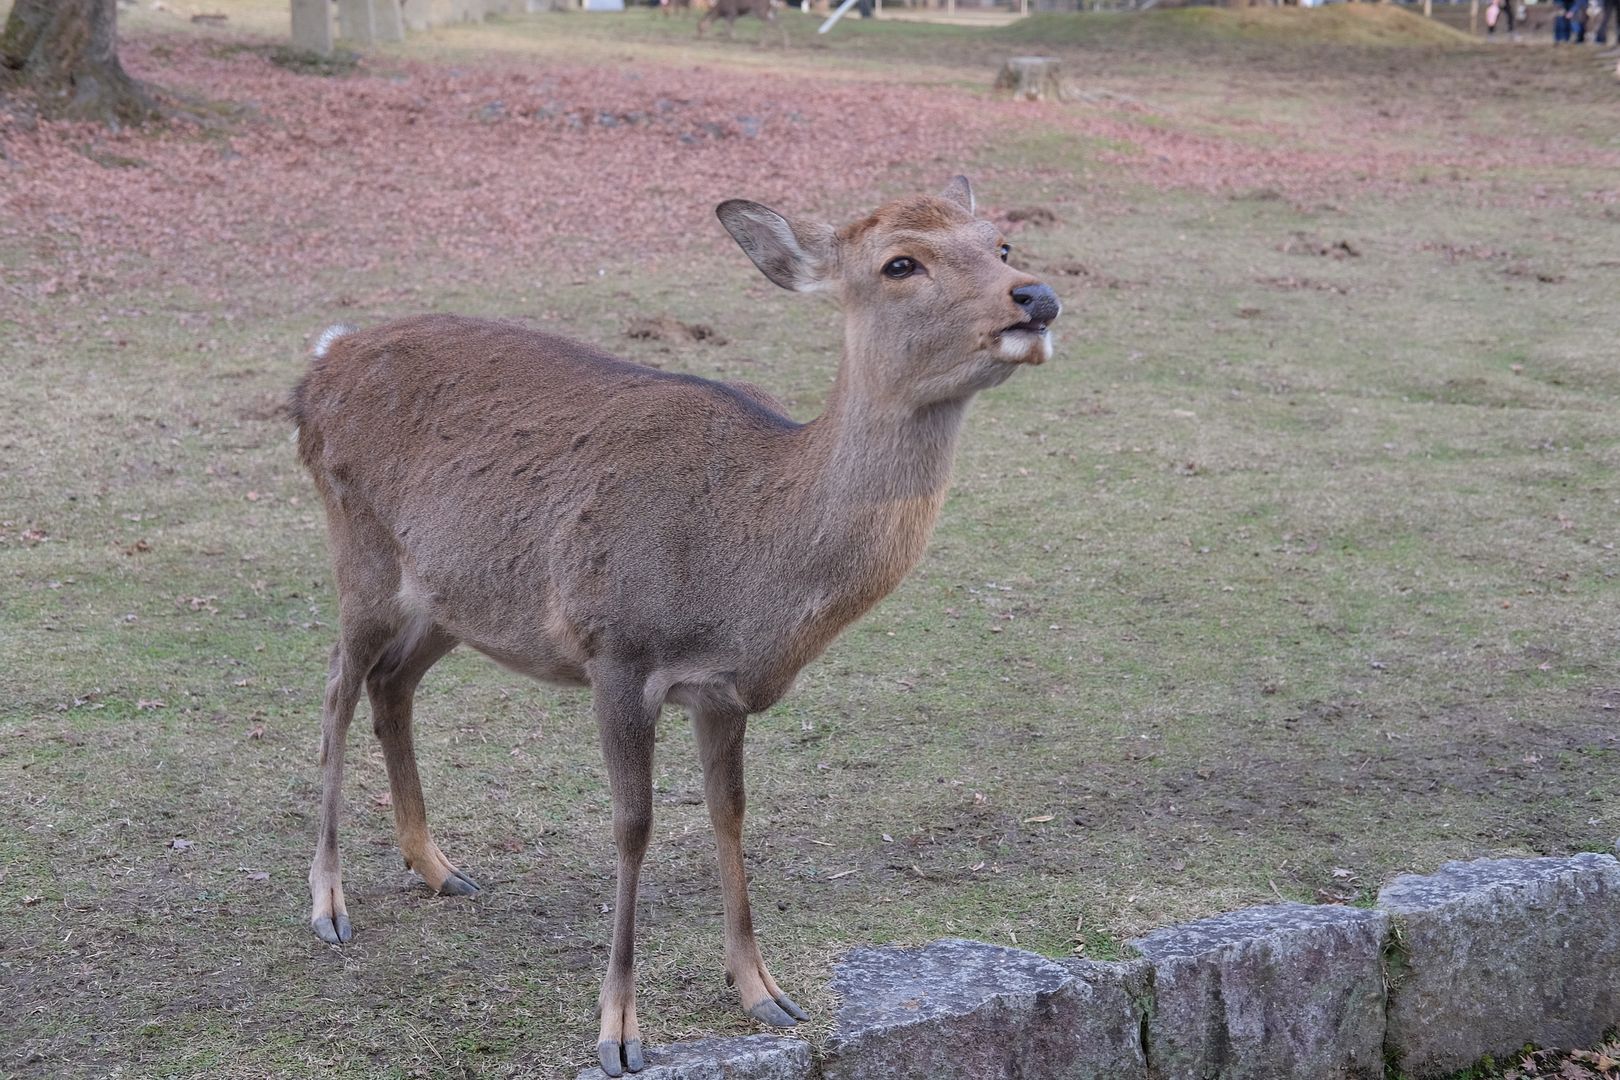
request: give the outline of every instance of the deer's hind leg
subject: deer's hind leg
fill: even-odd
[[[312,931],[326,943],[341,944],[354,937],[344,898],[337,832],[343,804],[343,767],[348,729],[368,675],[402,633],[409,630],[413,618],[399,603],[400,570],[393,538],[369,515],[344,506],[329,484],[319,484],[328,507],[329,536],[339,597],[340,633],[331,655],[323,702],[320,756],[322,783],[318,837],[309,875]]]
[[[414,870],[439,894],[466,895],[480,891],[477,883],[453,864],[438,847],[429,830],[413,741],[413,698],[417,686],[430,667],[454,648],[458,641],[435,627],[406,627],[367,676],[366,685],[372,709],[374,730],[382,745],[390,786],[396,835],[407,868]]]
[[[309,877],[312,898],[311,927],[315,934],[327,943],[338,944],[352,940],[353,932],[345,906],[337,834],[342,808],[342,776],[347,734],[367,672],[386,648],[395,628],[369,614],[345,614],[339,642],[332,650],[323,704],[320,756],[322,779],[319,831]]]

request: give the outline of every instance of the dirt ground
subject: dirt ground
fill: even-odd
[[[804,419],[817,413],[838,358],[836,313],[762,280],[712,218],[716,202],[741,195],[835,222],[965,171],[1025,265],[1064,297],[1058,355],[975,406],[939,531],[921,568],[750,731],[749,865],[766,961],[828,1037],[830,965],[850,945],[958,935],[1104,959],[1147,928],[1270,899],[1366,904],[1391,875],[1473,856],[1611,850],[1620,831],[1620,368],[1620,85],[1583,51],[1477,44],[1384,7],[1263,15],[1044,16],[998,30],[851,21],[823,39],[795,20],[789,49],[693,38],[691,23],[650,14],[533,16],[435,32],[327,69],[288,64],[275,48],[284,6],[248,0],[193,5],[230,21],[194,26],[181,1],[124,15],[126,63],[196,117],[156,133],[0,124],[0,973],[0,1076],[568,1076],[592,1060],[592,1012],[612,922],[610,808],[585,702],[457,653],[433,671],[418,700],[418,743],[438,842],[487,887],[475,899],[437,899],[398,864],[380,755],[361,717],[352,736],[343,844],[354,944],[324,947],[306,929],[320,687],[335,617],[318,504],[295,460],[281,403],[319,329],[429,309],[499,316],[595,341],[646,364],[766,385]],[[719,892],[690,733],[673,713],[660,733],[656,837],[643,879],[640,1011],[650,1041],[755,1030],[721,979]],[[1036,45],[1066,61],[1072,101],[1014,104],[989,94],[997,64]]]

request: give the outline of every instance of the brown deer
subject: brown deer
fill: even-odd
[[[651,830],[654,727],[665,704],[685,708],[694,724],[718,854],[725,918],[725,970],[749,1015],[780,1028],[808,1018],[766,970],[752,927],[743,857],[743,740],[747,717],[771,707],[839,632],[889,593],[919,560],[945,496],[955,444],[970,398],[1051,355],[1049,326],[1061,309],[1051,289],[1006,263],[1009,249],[994,224],[974,218],[970,185],[959,176],[938,196],[896,201],[843,228],[789,219],[753,201],[727,200],[716,209],[726,228],[769,280],[787,289],[830,294],[843,308],[845,348],[824,414],[800,425],[757,388],[646,368],[576,342],[503,323],[440,315],[403,319],[361,332],[338,326],[320,337],[311,369],[292,395],[299,450],[325,505],[342,622],[323,697],[321,823],[310,875],[313,932],[330,944],[350,941],[337,842],[346,731],[364,689],[390,777],[397,838],[406,863],[442,894],[473,894],[479,887],[440,850],[429,833],[412,740],[412,694],[425,673],[460,642],[539,680],[589,688],[610,782],[618,873],[611,954],[600,998],[599,1062],[609,1077],[643,1069],[633,975],[637,878]]]
[[[711,6],[697,23],[697,35],[702,38],[706,25],[718,18],[724,19],[726,23],[726,35],[728,39],[734,38],[734,24],[737,18],[753,13],[766,23],[775,25],[779,33],[784,49],[790,44],[785,23],[776,17],[777,0],[712,0]]]

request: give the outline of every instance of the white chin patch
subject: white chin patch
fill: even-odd
[[[1020,331],[1002,332],[997,349],[997,353],[1001,359],[1011,362],[1039,364],[1051,358],[1053,349],[1050,331],[1035,333]]]

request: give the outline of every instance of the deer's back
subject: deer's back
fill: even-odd
[[[508,324],[446,316],[423,316],[345,335],[314,365],[293,396],[301,453],[333,515],[362,520],[394,546],[405,590],[428,598],[450,631],[519,667],[524,664],[508,653],[539,633],[585,657],[603,644],[603,636],[675,648],[707,633],[726,634],[725,597],[740,599],[774,577],[772,551],[789,545],[767,523],[791,520],[790,466],[800,428],[750,390],[635,365],[576,342]]]
[[[295,389],[292,406],[295,421],[322,444],[302,450],[334,458],[354,454],[366,461],[401,456],[415,463],[458,463],[504,451],[521,458],[547,451],[588,459],[609,440],[637,435],[654,443],[699,446],[722,425],[732,437],[770,439],[799,429],[756,390],[636,365],[579,342],[506,323],[446,315],[428,315],[399,320],[339,337]],[[614,456],[636,455],[641,444],[615,445]],[[646,456],[650,464],[660,460],[649,443]]]

